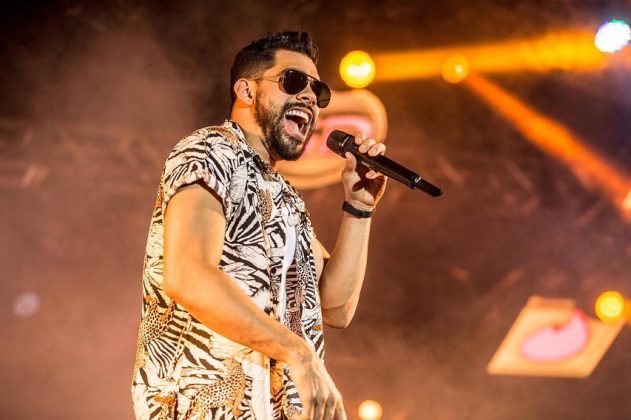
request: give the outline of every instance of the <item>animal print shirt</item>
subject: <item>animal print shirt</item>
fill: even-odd
[[[193,317],[188,311],[163,292],[164,215],[169,201],[181,187],[201,181],[214,191],[221,200],[227,224],[225,233],[223,253],[219,265],[257,306],[311,344],[320,357],[324,357],[321,314],[315,264],[310,248],[314,234],[304,203],[299,194],[248,145],[239,126],[230,120],[220,126],[203,128],[183,139],[176,145],[166,161],[150,226],[143,272],[143,302],[132,387],[135,416],[140,419],[288,419],[301,410],[300,402],[286,366],[216,333]],[[296,232],[295,254],[286,275],[285,294],[280,292],[287,229],[282,214],[283,206],[295,217],[290,221]]]

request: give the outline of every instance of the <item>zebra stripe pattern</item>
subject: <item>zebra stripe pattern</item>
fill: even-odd
[[[132,388],[135,413],[138,419],[288,419],[301,410],[300,400],[285,366],[212,331],[166,295],[163,290],[163,264],[164,214],[170,199],[184,186],[200,181],[214,191],[221,200],[227,224],[220,266],[258,307],[309,342],[320,356],[325,357],[318,287],[314,260],[310,248],[314,234],[304,203],[299,195],[282,177],[266,166],[247,143],[239,126],[228,120],[222,126],[203,128],[182,139],[171,152],[165,164],[149,230],[143,273],[143,300]],[[279,301],[286,228],[280,212],[281,206],[291,206],[292,213],[300,215],[296,239],[296,255],[287,274],[286,295],[286,317],[279,319]]]

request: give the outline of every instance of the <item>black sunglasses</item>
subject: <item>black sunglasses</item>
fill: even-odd
[[[270,80],[278,82],[280,91],[292,95],[302,92],[306,88],[307,84],[310,84],[312,90],[315,94],[317,99],[317,106],[320,108],[325,108],[329,104],[331,97],[331,92],[329,87],[324,83],[311,76],[297,70],[288,69],[276,80],[276,76],[264,77],[254,80]]]

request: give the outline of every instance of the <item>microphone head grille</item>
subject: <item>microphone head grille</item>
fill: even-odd
[[[354,137],[349,134],[339,130],[333,130],[329,135],[327,139],[327,147],[335,153],[343,156],[344,153],[343,148],[343,144],[344,140],[348,137]]]

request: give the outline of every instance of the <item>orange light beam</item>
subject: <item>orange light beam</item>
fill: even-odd
[[[600,51],[594,46],[594,31],[575,30],[551,33],[536,39],[513,41],[475,46],[465,46],[425,50],[405,51],[372,54],[376,68],[375,81],[394,81],[427,78],[440,76],[444,62],[454,55],[464,55],[469,62],[471,71],[479,74],[524,71],[544,72],[553,69],[572,71],[589,71],[603,68],[612,57]]]
[[[569,166],[583,184],[589,185],[589,181],[599,185],[621,213],[631,221],[631,210],[625,200],[629,201],[631,186],[631,179],[620,172],[603,157],[586,145],[584,141],[573,134],[561,124],[538,112],[486,78],[475,74],[470,74],[468,78],[464,81],[464,85],[477,95],[493,109],[509,121],[531,142],[545,152]]]

